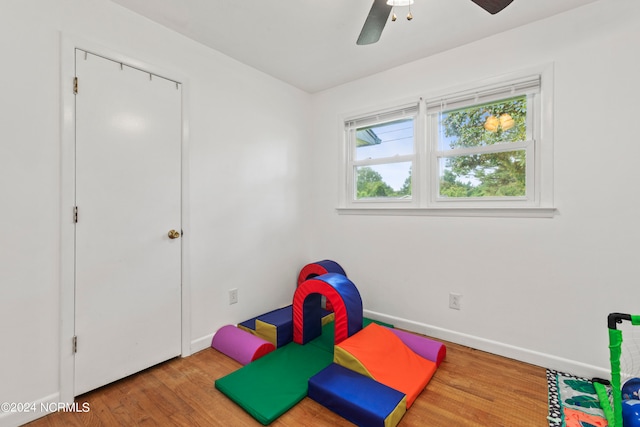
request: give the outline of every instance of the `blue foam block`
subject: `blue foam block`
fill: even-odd
[[[287,344],[293,340],[293,313],[292,304],[266,313],[239,323],[238,326],[243,327],[252,331],[256,331],[256,319],[267,324],[274,326],[276,331],[273,344],[278,348],[279,348]],[[332,312],[321,308],[321,314],[322,318],[332,314]]]
[[[395,426],[406,410],[406,402],[404,394],[374,380],[336,364],[332,364],[309,379],[308,396],[312,399],[353,423],[359,426],[376,427]]]
[[[258,317],[258,320],[276,327],[277,332],[276,345],[279,348],[289,343],[293,340],[293,316],[292,305],[266,313]]]

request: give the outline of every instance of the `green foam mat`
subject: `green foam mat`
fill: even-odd
[[[334,323],[332,322],[322,327],[322,335],[303,346],[292,342],[283,346],[270,353],[215,381],[215,387],[241,407],[263,425],[268,425],[300,401],[307,395],[309,378],[315,375],[333,362],[334,338]],[[363,322],[364,326],[368,325],[372,320],[364,318]],[[375,321],[386,326],[390,325]]]
[[[332,363],[333,357],[333,352],[328,352],[320,346],[312,345],[299,345],[295,343],[290,343],[228,375],[215,381],[215,387],[229,397],[257,420],[264,425],[268,425],[305,397],[307,393],[309,378],[313,376]]]

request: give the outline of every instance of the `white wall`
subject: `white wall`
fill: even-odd
[[[66,69],[61,59],[61,34],[74,39],[85,39],[126,56],[184,76],[189,127],[189,186],[187,238],[189,253],[186,275],[191,281],[191,345],[193,351],[209,346],[212,333],[225,324],[233,323],[291,302],[299,268],[309,261],[309,239],[306,234],[308,162],[309,95],[168,30],[105,0],[3,0],[0,15],[0,50],[3,65],[0,70],[0,194],[2,231],[0,241],[0,402],[58,401],[60,389],[59,367],[60,361],[61,211],[68,212],[69,207],[61,207],[61,70]],[[0,415],[0,425],[15,425],[33,418],[33,414]],[[239,289],[239,304],[228,306],[227,290],[235,287]]]
[[[165,29],[106,0],[3,0],[0,16],[0,88],[0,223],[3,227],[0,243],[0,402],[55,401],[60,389],[60,268],[61,178],[60,33],[94,41],[122,54],[185,75],[189,121],[188,275],[191,288],[191,348],[204,348],[216,328],[290,302],[298,268],[311,260],[330,258],[340,262],[361,291],[367,313],[416,330],[548,366],[588,375],[607,367],[606,315],[612,311],[637,312],[636,257],[640,234],[635,222],[640,206],[635,190],[635,159],[640,157],[636,126],[638,111],[640,64],[636,50],[640,39],[640,3],[634,0],[607,0],[311,96]],[[555,202],[559,214],[552,219],[439,218],[429,217],[341,216],[337,214],[340,147],[337,115],[551,61],[555,68]],[[449,291],[463,293],[461,312],[447,309]],[[0,425],[16,425],[32,415],[0,416]],[[239,287],[239,305],[227,306],[227,289]]]
[[[361,292],[368,314],[410,329],[545,366],[584,375],[607,375],[608,359],[606,317],[612,311],[639,313],[638,257],[640,204],[637,192],[637,160],[640,156],[640,139],[637,132],[640,92],[640,58],[637,53],[640,40],[640,3],[636,0],[603,0],[581,8],[314,95],[314,179],[313,258],[329,257],[340,262]],[[552,219],[466,218],[339,215],[336,210],[339,198],[339,177],[342,172],[339,115],[480,80],[553,61],[555,73],[554,196],[558,214]],[[448,309],[448,292],[463,293],[462,311]]]

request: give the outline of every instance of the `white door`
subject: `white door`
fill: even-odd
[[[76,58],[77,93],[76,98],[76,204],[77,208],[76,245],[75,334],[77,338],[77,351],[75,355],[75,395],[81,394],[176,356],[181,353],[181,237],[175,234],[169,238],[170,229],[181,233],[181,84],[77,49]]]

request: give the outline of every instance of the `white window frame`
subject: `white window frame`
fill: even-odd
[[[355,200],[354,166],[355,141],[351,139],[347,130],[349,123],[356,123],[360,120],[400,110],[410,104],[405,103],[400,107],[382,109],[378,112],[355,114],[341,118],[344,152],[341,202],[337,210],[341,214],[374,215],[478,216],[501,217],[553,217],[556,211],[553,205],[553,64],[547,64],[453,88],[433,92],[420,98],[416,123],[412,177],[412,200],[404,200],[380,198]],[[469,149],[438,151],[437,142],[437,116],[433,112],[443,106],[445,111],[454,107],[471,106],[510,97],[526,93],[534,103],[528,104],[527,119],[528,139],[524,141]],[[444,153],[448,156],[513,150],[525,149],[527,159],[526,172],[527,192],[524,197],[472,198],[441,198],[437,196],[439,191],[438,160]],[[538,81],[540,85],[533,91],[531,84]]]
[[[538,175],[539,163],[535,156],[537,146],[540,140],[540,128],[538,124],[541,111],[540,106],[540,75],[535,75],[512,81],[506,81],[494,86],[490,86],[427,100],[427,116],[429,132],[430,161],[431,167],[430,179],[431,183],[430,190],[429,206],[470,207],[491,206],[495,207],[538,206],[540,201],[536,191],[538,185],[535,179]],[[526,158],[525,174],[526,186],[526,194],[521,197],[444,198],[439,195],[439,160],[443,158],[477,154],[497,153],[524,149]],[[475,106],[523,95],[527,96],[527,115],[526,119],[527,139],[523,141],[460,149],[438,150],[440,113],[461,108],[471,108]]]
[[[343,179],[343,193],[342,197],[343,207],[356,208],[365,208],[374,206],[388,208],[405,208],[418,206],[418,201],[415,192],[415,186],[418,181],[416,177],[418,154],[417,146],[419,140],[424,140],[424,132],[419,119],[423,116],[421,112],[422,104],[415,100],[395,107],[366,114],[362,114],[341,120],[343,127],[345,154],[344,153],[346,167]],[[372,159],[356,159],[356,132],[358,128],[382,124],[407,118],[414,118],[414,130],[413,153]],[[357,199],[356,194],[357,190],[356,169],[363,166],[371,166],[410,162],[412,166],[412,198],[369,198]]]

